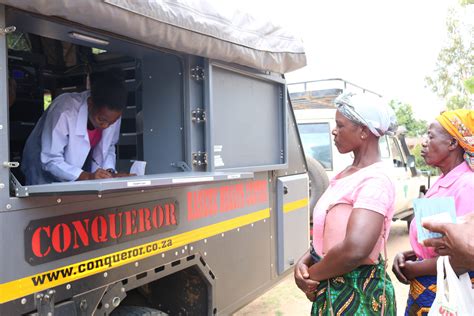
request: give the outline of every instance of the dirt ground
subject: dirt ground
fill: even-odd
[[[234,314],[234,316],[247,316],[262,315],[267,316],[274,315],[276,316],[309,315],[312,303],[308,301],[305,296],[295,285],[292,273],[273,288]],[[392,224],[388,245],[389,274],[395,287],[398,315],[403,315],[405,305],[408,291],[408,286],[400,283],[393,275],[391,271],[391,263],[396,253],[410,248],[406,223],[402,221],[397,221]]]

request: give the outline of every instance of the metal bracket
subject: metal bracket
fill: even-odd
[[[10,171],[10,184],[11,188],[13,188],[15,192],[15,196],[18,197],[25,197],[29,196],[28,189],[27,187],[22,186],[20,182],[17,179],[14,174]]]
[[[101,301],[102,305],[101,308],[96,310],[96,314],[101,315],[109,315],[116,307],[120,305],[120,304],[127,295],[126,290],[122,283],[123,282],[117,282],[108,288],[103,297]]]
[[[198,82],[204,80],[205,76],[204,69],[200,66],[196,66],[192,68],[191,68],[190,72],[191,76],[191,78]]]
[[[208,161],[208,159],[207,161],[208,156],[206,152],[202,152],[198,151],[197,153],[192,153],[192,160],[193,166],[200,166],[207,165]]]
[[[185,163],[187,162],[181,161],[177,161],[179,162],[172,163],[171,166],[181,169],[183,171],[191,171],[191,168]]]
[[[192,111],[192,122],[197,123],[204,123],[206,120],[206,114],[205,110],[200,108],[196,108],[196,109]]]
[[[16,26],[8,26],[6,27],[0,27],[0,35],[6,36],[4,35],[11,33],[12,33],[16,31]]]
[[[54,300],[55,290],[50,289],[46,292],[38,293],[35,294],[35,304],[37,308],[38,314],[40,316],[53,316],[54,314],[54,305],[55,307]]]

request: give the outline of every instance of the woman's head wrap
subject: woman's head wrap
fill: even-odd
[[[446,111],[439,115],[436,119],[444,128],[449,134],[457,140],[459,144],[464,150],[464,158],[473,172],[474,170],[474,110],[459,109],[452,111]]]
[[[363,93],[364,94],[343,93],[335,99],[335,103],[339,112],[352,121],[363,126],[367,126],[374,135],[378,137],[385,135],[393,135],[397,129],[397,121],[394,111],[389,106],[384,103],[380,97]]]

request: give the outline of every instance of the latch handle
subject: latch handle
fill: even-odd
[[[16,26],[9,26],[5,27],[0,27],[0,34],[3,35],[4,35],[15,32],[16,30]]]
[[[20,164],[19,162],[15,162],[5,161],[4,163],[3,161],[3,166],[7,168],[17,168],[21,165]]]

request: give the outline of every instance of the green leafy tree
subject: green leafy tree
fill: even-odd
[[[417,119],[414,116],[412,107],[410,104],[402,103],[396,100],[392,100],[389,104],[395,112],[399,126],[403,126],[406,130],[406,136],[411,137],[419,137],[425,135],[427,131],[428,126],[426,121]],[[415,164],[417,168],[423,171],[428,172],[432,175],[437,175],[438,173],[437,169],[427,165],[424,160],[421,156],[421,152],[422,146],[418,144],[410,151],[415,157]]]
[[[447,32],[447,45],[443,47],[439,53],[434,74],[430,76],[426,77],[426,83],[437,95],[445,100],[447,109],[471,108],[474,100],[474,95],[469,90],[472,82],[474,63],[474,42],[473,38],[474,30],[474,25],[472,22],[472,11],[474,8],[467,0],[465,4],[456,9],[450,9],[446,22]]]
[[[412,106],[410,104],[402,103],[396,100],[392,100],[389,104],[395,112],[399,126],[403,126],[406,130],[406,135],[412,137],[416,137],[424,135],[427,131],[427,122],[424,120],[419,120],[414,117]]]
[[[472,76],[472,77],[466,80],[465,83],[465,87],[468,92],[472,94],[474,94],[474,76]]]

